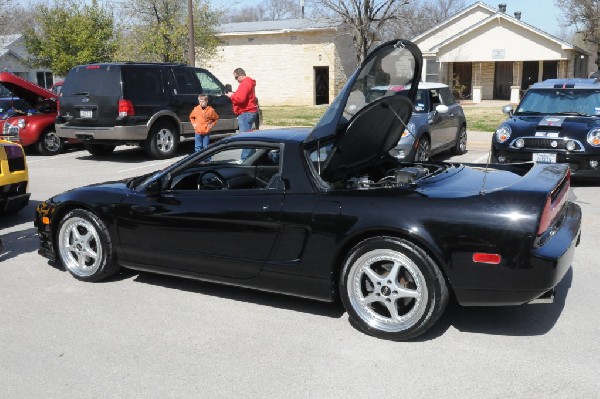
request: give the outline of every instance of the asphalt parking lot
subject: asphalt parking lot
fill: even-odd
[[[225,286],[144,273],[126,271],[103,283],[82,283],[37,254],[38,240],[32,223],[34,207],[48,197],[68,189],[107,180],[117,180],[161,169],[175,160],[149,161],[140,148],[120,147],[111,156],[99,159],[76,147],[54,158],[29,153],[31,204],[17,214],[0,218],[0,233],[5,247],[0,259],[0,398],[89,398],[108,397],[163,398],[167,397],[328,398],[406,397],[451,398],[597,398],[600,391],[600,305],[596,294],[599,287],[600,271],[596,248],[600,223],[598,185],[585,182],[574,182],[571,196],[583,209],[583,235],[571,269],[559,285],[555,303],[497,308],[462,308],[452,303],[437,325],[415,341],[400,343],[384,341],[361,334],[350,325],[342,306]],[[447,160],[485,163],[491,133],[469,132],[469,153]],[[193,142],[183,143],[179,157],[193,150]]]

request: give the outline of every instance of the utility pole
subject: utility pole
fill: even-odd
[[[301,10],[301,18],[304,19],[304,0],[300,0]]]
[[[188,62],[191,67],[195,67],[195,53],[194,32],[193,13],[193,9],[192,0],[188,0],[188,26],[189,24],[188,31],[188,40],[189,46],[188,50],[189,54],[189,60]]]

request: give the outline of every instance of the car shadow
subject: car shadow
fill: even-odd
[[[415,341],[427,341],[437,338],[445,333],[451,326],[462,332],[492,335],[515,336],[532,336],[543,335],[551,331],[564,309],[565,301],[573,279],[573,270],[571,266],[557,287],[554,302],[550,304],[526,304],[518,306],[480,307],[461,307],[455,300],[451,300],[447,309],[438,322],[426,333],[415,339]]]
[[[4,229],[16,226],[25,223],[29,222],[33,223],[35,212],[36,207],[42,202],[40,201],[30,200],[27,206],[15,213],[9,214],[0,214],[0,231],[4,231]]]
[[[39,240],[37,235],[37,231],[33,226],[22,230],[1,234],[0,239],[2,240],[3,248],[0,252],[0,262],[3,262],[9,259],[13,258],[22,254],[36,252],[39,247]]]
[[[154,285],[226,299],[276,308],[318,315],[333,318],[338,318],[342,317],[345,311],[341,303],[338,301],[331,303],[274,293],[259,291],[241,287],[230,286],[217,283],[206,282],[199,280],[188,279],[143,272],[139,272],[134,281],[141,283]],[[124,271],[124,273],[136,273],[131,271]]]
[[[82,160],[90,160],[102,162],[133,163],[147,162],[162,161],[160,160],[154,160],[148,157],[145,151],[142,147],[130,146],[119,146],[111,154],[104,156],[96,156],[91,154],[84,149],[78,157],[76,158]],[[187,156],[194,151],[194,140],[186,140],[181,142],[180,143],[176,153],[172,158],[164,160],[166,162],[175,162],[174,158]]]

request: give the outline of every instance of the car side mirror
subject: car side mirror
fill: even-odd
[[[225,87],[225,91],[227,92],[231,92],[233,91],[232,88],[231,84],[226,84]]]
[[[513,115],[513,109],[511,105],[506,105],[502,107],[502,111],[503,113],[508,115],[511,116]]]
[[[161,194],[162,190],[162,179],[156,179],[148,184],[145,189],[146,196],[150,198],[159,198]]]
[[[435,109],[437,113],[442,114],[446,114],[450,111],[449,110],[448,106],[441,104],[439,105],[437,105]]]

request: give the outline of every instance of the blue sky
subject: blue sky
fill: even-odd
[[[498,4],[503,3],[507,5],[507,14],[513,16],[515,11],[521,11],[523,21],[550,34],[557,34],[560,30],[557,17],[560,15],[560,11],[555,5],[553,0],[479,0],[497,9]],[[219,7],[226,7],[235,4],[238,6],[252,6],[261,3],[263,0],[212,0],[213,4]],[[465,1],[467,6],[477,1]],[[297,0],[299,5],[301,0]]]

